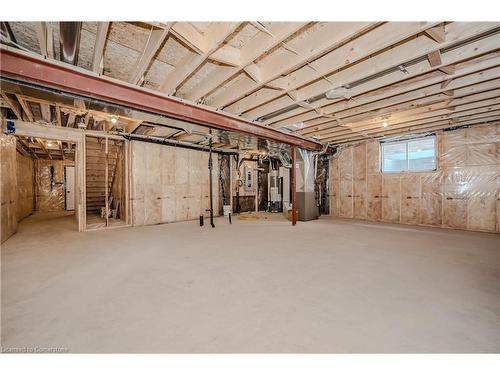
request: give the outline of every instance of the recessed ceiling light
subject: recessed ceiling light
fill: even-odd
[[[117,118],[116,117],[112,117],[111,120],[111,121],[113,124],[117,123]]]
[[[386,119],[384,122],[383,120],[382,127],[387,127],[389,125]]]
[[[50,147],[52,146],[52,143],[51,142],[47,142],[47,146]]]

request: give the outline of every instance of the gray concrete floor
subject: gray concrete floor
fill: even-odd
[[[216,220],[217,228],[200,227],[194,222],[78,233],[72,217],[31,217],[21,222],[19,232],[2,245],[2,347],[63,347],[72,352],[500,352],[500,235],[323,219],[314,222],[300,223],[294,228],[286,221],[234,221],[231,226],[221,218]]]

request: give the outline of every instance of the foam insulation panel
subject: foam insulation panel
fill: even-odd
[[[155,224],[198,219],[200,215],[208,216],[206,209],[210,208],[209,199],[209,192],[210,188],[208,164],[209,154],[206,152],[135,141],[131,141],[131,167],[132,189],[131,193],[132,207],[132,222],[133,226]],[[218,185],[219,175],[217,159],[217,155],[213,153],[213,199],[214,215],[217,216],[219,193]]]
[[[34,185],[34,164],[33,159],[22,155],[18,152],[16,155],[17,171],[17,219],[20,221],[31,214],[34,209],[34,198],[35,194]]]
[[[378,141],[369,141],[343,148],[330,161],[329,185],[330,215],[334,216],[413,225],[420,225],[493,232],[500,232],[500,206],[499,193],[500,171],[500,124],[488,124],[451,131],[437,133],[437,170],[425,172],[380,173],[380,147]]]
[[[0,230],[1,234],[1,243],[6,240],[17,231],[17,225],[18,221],[17,216],[17,185],[16,162],[16,141],[14,137],[0,134],[0,153],[1,173],[0,177],[1,185],[1,226]]]
[[[38,159],[34,161],[35,167],[35,175],[36,211],[42,212],[65,211],[65,186],[64,165],[74,165],[74,162],[70,161],[56,160]]]

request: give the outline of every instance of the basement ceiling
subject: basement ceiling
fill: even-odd
[[[68,60],[64,53],[68,47],[76,49],[75,65],[94,72],[228,112],[275,128],[287,130],[331,144],[342,144],[366,139],[490,122],[500,119],[500,23],[476,22],[154,22],[82,22],[78,33],[61,49],[61,24],[56,22],[2,22],[2,43],[58,60]],[[124,116],[124,127],[142,132],[147,130],[142,123],[134,123],[134,117]]]
[[[24,84],[2,79],[1,84],[2,89],[0,106],[4,108],[10,108],[17,119],[41,124],[101,132],[112,132],[145,136],[153,140],[180,141],[187,146],[208,146],[210,137],[214,149],[238,153],[264,155],[279,158],[291,151],[289,146],[278,142],[240,133],[215,129],[185,121],[121,106],[81,97],[51,89]],[[30,143],[37,148],[43,146],[43,140],[35,139]],[[25,151],[30,151],[26,144]]]

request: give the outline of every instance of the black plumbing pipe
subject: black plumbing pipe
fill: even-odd
[[[213,212],[213,175],[212,177],[213,173],[212,174],[213,169],[212,148],[212,137],[210,137],[209,142],[209,169],[210,197],[210,223],[213,229],[215,227],[214,223]],[[212,133],[210,129],[210,136],[211,134]]]
[[[237,186],[236,195],[236,213],[240,213],[241,209],[240,202],[239,186]],[[236,154],[235,159],[236,157],[236,172],[238,176],[239,177],[240,177],[239,164],[239,154]],[[239,182],[239,179],[238,180]]]

